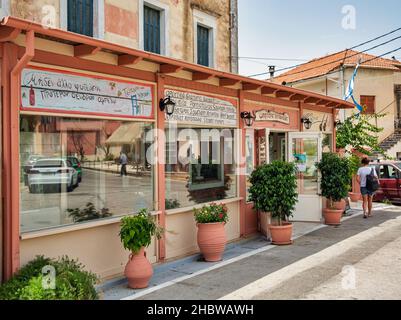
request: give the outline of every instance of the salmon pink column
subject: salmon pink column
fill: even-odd
[[[160,135],[165,129],[165,116],[164,112],[160,111],[159,104],[160,99],[164,99],[164,93],[165,79],[163,75],[157,74],[157,101],[156,107],[158,136],[157,139],[157,157],[158,161],[157,166],[157,178],[158,183],[157,187],[158,199],[159,221],[160,227],[161,225],[164,229],[166,226],[165,199],[165,167],[164,163],[165,155],[165,144],[164,133],[161,137]],[[161,262],[166,258],[165,237],[165,233],[162,237],[158,242],[158,258]]]
[[[238,94],[239,100],[237,110],[237,118],[239,122],[240,136],[240,141],[239,146],[240,148],[239,153],[240,157],[239,162],[239,195],[242,199],[239,206],[240,208],[240,237],[244,236],[246,233],[246,174],[245,176],[246,170],[245,162],[246,154],[245,156],[246,148],[245,142],[246,138],[246,128],[244,127],[244,123],[240,116],[241,111],[243,110],[244,104],[244,96],[242,90],[238,90]]]

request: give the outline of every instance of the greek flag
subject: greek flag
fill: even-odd
[[[364,108],[356,101],[353,95],[354,91],[355,78],[357,74],[358,70],[360,66],[360,63],[358,63],[350,80],[348,86],[346,94],[344,98],[345,102],[346,101],[350,98],[351,98],[356,107],[359,111],[360,112],[362,112]]]

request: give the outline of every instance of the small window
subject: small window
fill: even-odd
[[[93,0],[68,0],[68,12],[67,10],[68,18],[68,31],[73,32],[92,37],[93,35]]]
[[[199,25],[197,27],[197,56],[198,60],[197,63],[204,66],[209,66],[209,34],[210,30],[209,29]]]
[[[389,179],[397,179],[398,177],[398,170],[394,167],[390,165],[389,167],[388,165],[388,171]]]
[[[161,54],[161,26],[160,19],[161,15],[159,10],[154,9],[144,5],[144,50],[150,52]]]
[[[361,95],[360,99],[360,103],[361,105],[364,109],[363,113],[366,114],[374,114],[375,112],[375,96],[369,96]]]
[[[383,179],[387,179],[389,178],[388,167],[387,165],[382,165],[380,166],[379,177]]]

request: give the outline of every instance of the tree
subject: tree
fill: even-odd
[[[336,143],[338,148],[345,148],[348,146],[366,155],[370,155],[375,151],[384,153],[380,147],[377,133],[382,132],[384,128],[379,128],[369,122],[373,119],[381,118],[385,116],[385,114],[360,114],[358,115],[354,114],[346,119],[343,123],[339,124],[337,128]]]

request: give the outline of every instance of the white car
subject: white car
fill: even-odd
[[[60,186],[62,191],[63,185],[68,192],[72,191],[76,187],[78,186],[78,172],[73,168],[70,160],[63,159],[59,158],[49,158],[47,159],[41,159],[37,160],[33,166],[29,171],[28,176],[28,185],[30,193],[35,193],[40,187],[45,186],[51,186],[56,185]]]

